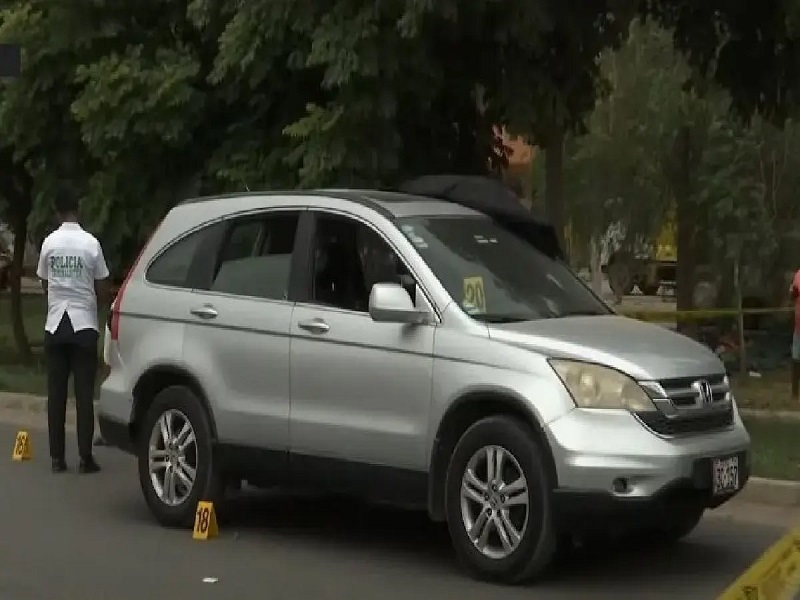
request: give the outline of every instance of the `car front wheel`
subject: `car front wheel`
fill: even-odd
[[[516,419],[496,415],[477,422],[466,431],[455,448],[448,471],[446,485],[446,504],[448,525],[454,548],[461,562],[478,578],[510,583],[519,583],[539,575],[548,567],[555,553],[557,537],[552,513],[550,483],[540,450],[529,427]]]
[[[143,421],[140,430],[138,454],[138,467],[140,483],[146,501],[151,511],[160,523],[167,526],[187,527],[192,525],[197,505],[200,500],[218,502],[221,497],[221,478],[213,460],[211,427],[206,412],[198,398],[190,389],[180,386],[175,386],[164,389],[156,396]]]

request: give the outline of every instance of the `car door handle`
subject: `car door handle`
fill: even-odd
[[[330,326],[322,319],[317,318],[305,321],[300,321],[297,326],[305,330],[315,334],[322,334],[326,333],[330,330]]]
[[[213,319],[217,317],[218,313],[214,307],[209,305],[202,305],[204,306],[197,307],[190,310],[191,314],[192,314],[202,319]]]

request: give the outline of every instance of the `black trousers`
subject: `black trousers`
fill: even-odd
[[[94,431],[94,392],[98,358],[97,354],[98,332],[92,329],[86,329],[75,332],[66,311],[55,333],[45,332],[45,349],[47,361],[48,381],[48,419],[50,454],[52,459],[63,459],[65,454],[65,425],[67,398],[70,375],[72,375],[76,402],[78,446],[80,457],[85,459],[91,457]]]

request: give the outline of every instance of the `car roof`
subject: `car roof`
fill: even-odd
[[[185,200],[179,205],[186,205],[224,200],[229,207],[231,200],[241,199],[242,203],[252,205],[254,199],[263,198],[264,208],[271,205],[270,198],[277,196],[307,196],[316,198],[329,197],[351,201],[357,204],[371,208],[391,218],[399,218],[417,216],[484,216],[482,213],[454,202],[400,192],[364,189],[321,189],[300,191],[294,190],[241,192],[222,195],[199,197]]]
[[[481,216],[479,212],[454,202],[400,192],[363,189],[337,190],[320,190],[320,193],[332,193],[355,197],[361,202],[370,204],[397,218],[413,216],[430,216],[434,215],[447,216]]]

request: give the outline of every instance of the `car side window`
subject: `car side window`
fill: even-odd
[[[257,244],[262,234],[263,226],[263,221],[245,221],[234,226],[220,256],[220,264],[227,262],[238,260],[254,255]]]
[[[355,220],[340,216],[319,214],[316,219],[313,252],[312,302],[353,311],[368,312],[370,290],[375,283],[401,283],[409,291],[411,298],[415,298],[414,283],[403,263],[381,236],[367,226]]]
[[[169,247],[155,259],[148,269],[145,276],[147,281],[155,284],[181,288],[189,288],[188,275],[198,247],[205,237],[205,228],[191,233]]]
[[[211,287],[211,291],[235,295],[276,300],[288,300],[288,294],[294,245],[300,213],[293,211],[253,218],[249,217],[234,223],[225,243],[221,249],[219,264]]]

